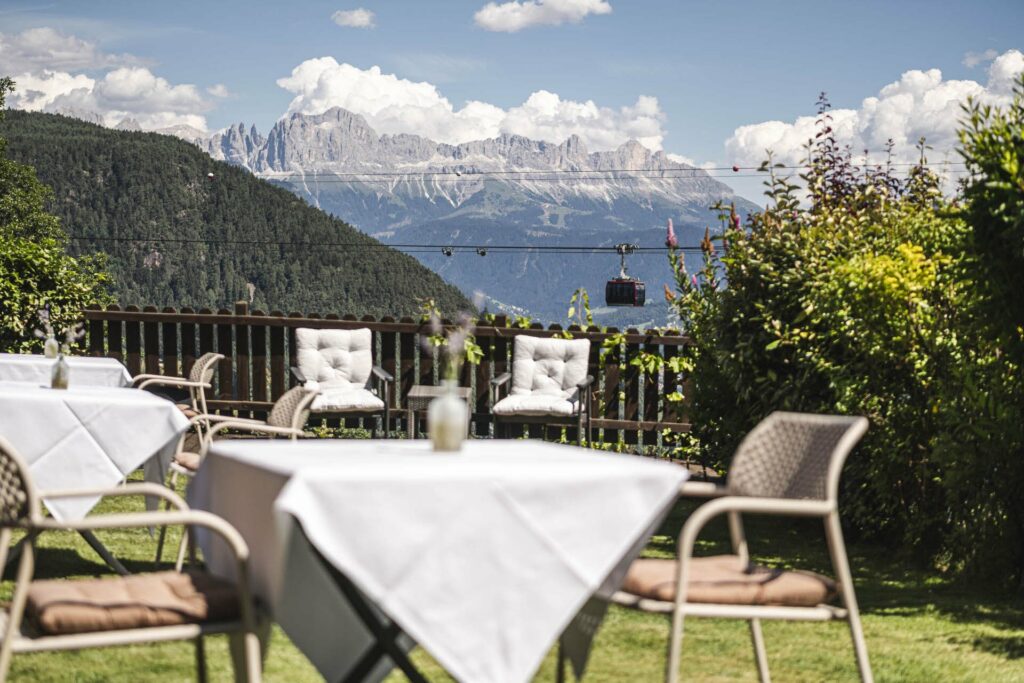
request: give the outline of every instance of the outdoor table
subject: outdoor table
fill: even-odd
[[[425,413],[433,399],[444,395],[448,391],[445,387],[430,385],[413,385],[406,397],[407,423],[407,438],[416,438],[418,414]],[[471,389],[467,387],[455,387],[454,392],[456,396],[468,402],[471,396]]]
[[[458,453],[434,453],[427,441],[309,440],[293,442],[275,441],[215,442],[188,491],[191,505],[223,517],[237,528],[250,547],[251,585],[276,620],[327,680],[381,680],[395,664],[413,681],[423,680],[405,654],[415,640],[458,680],[527,682],[560,635],[577,672],[582,672],[592,636],[603,617],[607,598],[618,588],[628,566],[669,511],[688,472],[677,465],[636,456],[609,454],[545,442],[472,440]],[[198,534],[208,568],[226,577],[234,570],[228,555],[216,540]]]
[[[132,378],[125,366],[115,359],[99,357],[65,356],[69,369],[69,385],[90,386],[127,387],[132,384]],[[0,381],[27,382],[36,385],[50,386],[53,366],[56,361],[41,355],[0,353]]]
[[[99,501],[99,497],[78,497],[47,501],[44,494],[48,490],[107,488],[118,485],[129,473],[143,465],[146,480],[161,483],[180,436],[188,427],[188,420],[172,402],[138,389],[71,385],[67,390],[59,390],[18,382],[0,382],[0,432],[26,460],[36,488],[43,493],[48,512],[60,522],[82,519]],[[123,573],[123,568],[89,532],[82,534],[113,568]]]

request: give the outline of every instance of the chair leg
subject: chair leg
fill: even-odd
[[[682,611],[678,609],[673,613],[667,660],[665,677],[666,683],[678,683],[679,670],[681,658],[681,650],[683,637],[684,621],[684,615]]]
[[[180,571],[184,564],[186,552],[189,548],[193,548],[193,556],[191,561],[194,566],[194,551],[193,540],[188,526],[182,526],[182,535],[179,544],[178,550],[175,561],[175,570]]]
[[[236,683],[259,683],[261,679],[261,647],[259,637],[254,633],[240,631],[229,635],[229,646],[232,659],[235,678]]]
[[[868,658],[867,649],[858,612],[855,607],[848,612],[849,625],[859,672],[862,683],[873,683],[873,676]]]
[[[833,511],[826,519],[825,526],[826,536],[843,603],[847,610],[847,619],[853,644],[857,665],[862,683],[873,683],[873,677],[868,656],[866,642],[864,637],[848,559],[837,512]]]
[[[770,683],[770,677],[763,635],[759,619],[750,619],[749,623],[751,638],[755,654],[760,683]]]
[[[159,565],[162,558],[162,553],[166,537],[167,529],[167,525],[160,527],[158,538],[158,543],[154,563],[154,568],[159,570]],[[179,472],[172,470],[170,479],[167,486],[170,490],[175,491],[178,473]],[[170,502],[165,500],[164,509],[170,511]]]
[[[205,644],[203,636],[201,635],[194,639],[196,666],[196,679],[198,683],[206,683],[208,679],[205,651]]]
[[[556,683],[565,683],[566,679],[565,671],[567,662],[562,641],[559,637],[557,653],[557,658]]]

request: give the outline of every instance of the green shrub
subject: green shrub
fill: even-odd
[[[773,409],[866,415],[872,428],[844,471],[844,516],[853,530],[906,545],[943,567],[986,571],[1002,577],[1020,576],[1024,472],[1020,440],[1020,376],[1005,350],[1006,338],[992,333],[993,297],[978,265],[984,256],[972,247],[982,233],[975,225],[987,219],[1000,236],[1021,228],[1019,209],[1024,192],[1019,176],[991,188],[993,154],[1006,170],[1006,143],[969,146],[979,176],[967,189],[966,210],[943,198],[938,178],[928,170],[922,141],[921,163],[901,179],[888,166],[858,168],[834,140],[827,105],[820,110],[818,136],[809,147],[808,171],[802,178],[806,196],[768,161],[770,206],[741,227],[735,214],[725,216],[720,249],[705,239],[705,268],[691,277],[673,253],[677,276],[675,307],[694,342],[690,355],[694,430],[690,446],[701,459],[724,470],[740,438]],[[1020,159],[1021,116],[981,112],[973,138],[1015,140]],[[1019,254],[1022,243],[1019,232],[1001,247]]]

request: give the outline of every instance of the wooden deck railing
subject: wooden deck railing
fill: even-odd
[[[437,384],[436,359],[418,343],[426,326],[408,317],[401,319],[291,313],[250,311],[245,303],[238,303],[233,311],[222,309],[218,311],[127,306],[85,310],[88,354],[120,359],[132,373],[186,374],[197,357],[211,350],[225,355],[216,375],[210,403],[215,409],[238,411],[243,414],[262,414],[291,385],[289,366],[294,365],[295,329],[301,327],[348,329],[367,327],[373,330],[375,361],[396,377],[392,408],[403,409],[406,394],[414,384]],[[605,441],[652,446],[660,443],[662,429],[680,433],[689,429],[685,404],[667,402],[663,397],[681,383],[681,378],[664,368],[651,375],[630,364],[600,363],[601,343],[619,331],[571,328],[574,337],[591,339],[590,372],[595,378],[594,425]],[[464,366],[460,385],[471,387],[474,430],[477,435],[489,434],[491,426],[489,380],[511,368],[512,339],[517,335],[554,336],[564,332],[557,324],[545,329],[537,323],[526,329],[510,327],[502,316],[491,325],[479,325],[474,332],[484,355],[481,364]],[[678,334],[629,329],[623,338],[624,358],[634,357],[641,350],[668,358],[677,354],[688,341]],[[531,436],[545,436],[541,427],[530,425]],[[393,410],[393,419],[404,420],[405,413]]]

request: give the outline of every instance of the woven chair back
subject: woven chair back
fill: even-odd
[[[274,404],[267,418],[267,424],[276,427],[291,427],[300,428],[305,424],[310,412],[309,407],[316,392],[297,385],[281,395]]]
[[[27,466],[9,442],[0,437],[0,527],[20,526],[29,518],[35,505],[34,494],[30,484]]]
[[[860,417],[775,412],[768,416],[748,434],[738,448],[730,467],[727,482],[731,494],[773,498],[831,500],[837,496],[839,473],[848,454],[867,429],[867,419]]]
[[[209,352],[204,354],[195,361],[189,373],[188,380],[195,382],[210,383],[213,377],[216,367],[216,363],[225,357],[221,354],[213,352]]]

